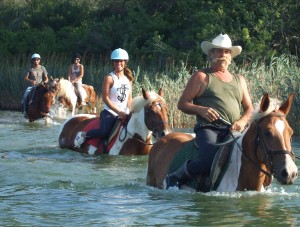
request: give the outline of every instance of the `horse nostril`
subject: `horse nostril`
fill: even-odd
[[[286,169],[285,169],[281,172],[281,176],[284,178],[286,178],[288,175],[288,173]]]
[[[298,175],[298,173],[297,172],[293,172],[292,177],[292,178],[296,178]]]

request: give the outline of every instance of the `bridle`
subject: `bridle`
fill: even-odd
[[[152,119],[151,121],[151,116],[153,113],[153,111],[151,111],[151,107],[154,105],[158,105],[162,110],[166,105],[161,102],[155,101],[156,102],[152,102],[149,106],[145,107],[144,115],[145,123],[146,127],[151,131],[154,138],[158,139],[158,136],[159,130],[156,128],[162,124],[167,124],[167,121],[163,121],[157,122],[155,123]],[[124,141],[127,135],[127,133],[130,135],[136,140],[146,145],[153,145],[153,143],[147,143],[144,141],[140,139],[134,137],[127,129],[127,125],[131,116],[130,114],[126,119],[126,120],[122,122],[123,126],[122,131],[121,129],[120,135],[119,137],[120,141]],[[120,137],[122,133],[123,130],[125,130],[125,134],[124,134],[123,138]]]
[[[258,169],[269,177],[274,176],[275,178],[274,172],[272,169],[272,158],[276,155],[287,154],[291,156],[294,161],[295,157],[293,150],[290,151],[286,150],[277,150],[269,149],[266,144],[261,132],[262,130],[259,125],[262,120],[267,118],[274,117],[281,117],[286,118],[286,115],[273,112],[253,122],[255,126],[256,130],[255,147],[254,151],[257,158],[257,151],[259,146],[261,147],[264,153],[265,162],[267,167],[267,169],[271,172],[268,172],[262,169],[258,163],[249,158],[243,150],[242,150],[240,146],[239,148],[246,159],[252,162]]]
[[[160,106],[158,107],[162,110],[166,105],[160,101],[154,101],[156,102],[152,102],[149,106],[145,108],[144,116],[145,122],[146,127],[151,131],[152,131],[152,135],[157,139],[158,139],[158,135],[159,131],[158,126],[162,125],[167,124],[167,121],[163,121],[155,122],[151,119],[151,114],[152,116],[154,111],[151,111],[151,107],[154,106]]]

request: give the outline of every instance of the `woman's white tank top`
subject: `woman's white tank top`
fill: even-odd
[[[128,103],[128,98],[131,90],[130,83],[129,79],[125,76],[121,78],[118,78],[118,76],[116,76],[114,72],[109,73],[109,74],[113,79],[114,83],[111,89],[110,88],[109,96],[110,100],[118,107],[120,111],[123,111],[127,113],[128,114],[129,113],[129,109],[127,105]],[[104,105],[104,109],[105,109],[109,111],[116,116],[117,116],[117,113],[116,113],[112,110],[105,104]]]
[[[80,73],[81,68],[79,64],[76,70],[74,67],[74,63],[72,66],[72,70],[71,79],[73,80],[77,78],[80,74]],[[83,78],[79,79],[76,83],[82,83],[82,79]]]

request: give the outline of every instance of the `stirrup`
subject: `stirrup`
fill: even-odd
[[[80,131],[82,132],[78,132],[74,140],[74,147],[79,148],[80,148],[81,145],[85,142],[86,132]]]

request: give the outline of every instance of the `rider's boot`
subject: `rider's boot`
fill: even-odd
[[[187,167],[187,165],[190,160],[187,160],[181,167],[174,172],[167,175],[166,180],[166,189],[168,189],[170,187],[175,187],[173,186],[180,188],[180,186],[184,184],[190,179],[192,179],[192,175],[188,172]]]
[[[86,132],[82,131],[81,131],[79,132],[78,132],[74,140],[74,147],[78,148],[82,147],[81,146],[85,141],[86,136]]]
[[[24,118],[28,119],[27,109],[27,105],[28,101],[26,96],[24,99],[23,97],[22,104],[22,113]]]

